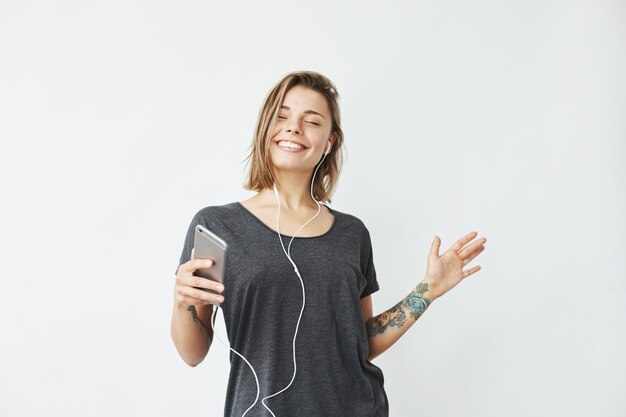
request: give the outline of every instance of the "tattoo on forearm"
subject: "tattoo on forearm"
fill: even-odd
[[[402,306],[402,301],[387,311],[375,317],[373,317],[367,322],[366,327],[368,335],[372,336],[383,333],[388,327],[401,327],[406,320],[406,314]]]
[[[404,304],[410,311],[410,315],[417,320],[424,312],[427,309],[431,302],[428,298],[422,296],[424,292],[428,291],[428,283],[420,283],[404,300]]]
[[[208,333],[208,330],[204,323],[200,320],[198,316],[197,311],[194,305],[190,305],[189,307],[188,305],[187,311],[191,312],[194,322],[198,323],[203,333],[206,334]]]
[[[189,311],[193,314],[192,315],[194,322],[199,322],[199,318],[198,317],[197,312],[194,305],[190,305],[189,307],[188,305],[187,311]]]
[[[427,283],[420,283],[410,294],[390,309],[383,313],[370,319],[366,324],[366,329],[369,337],[384,333],[390,327],[400,327],[407,321],[407,316],[404,307],[409,311],[410,316],[417,320],[425,311],[431,302],[428,298],[423,297],[423,293],[429,290]]]

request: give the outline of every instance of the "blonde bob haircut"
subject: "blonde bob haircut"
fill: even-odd
[[[260,191],[272,188],[275,182],[280,184],[273,171],[270,159],[269,148],[271,144],[271,135],[280,112],[280,106],[288,90],[296,85],[300,85],[321,93],[326,99],[331,116],[331,136],[334,132],[336,136],[331,150],[317,170],[313,187],[313,196],[317,201],[330,203],[337,184],[338,179],[344,160],[342,152],[343,136],[341,126],[338,102],[339,95],[334,85],[328,78],[321,74],[313,71],[300,71],[287,74],[269,91],[260,110],[249,154],[247,158],[246,168],[251,163],[246,180],[243,186],[246,190]]]

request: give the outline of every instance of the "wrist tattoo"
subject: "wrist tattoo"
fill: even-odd
[[[420,283],[404,300],[404,304],[410,312],[411,317],[415,318],[417,320],[424,312],[427,309],[431,302],[428,298],[422,296],[424,292],[428,291],[428,283]]]
[[[409,311],[411,317],[418,319],[430,304],[431,300],[422,296],[424,292],[428,291],[428,285],[425,283],[420,283],[410,294],[390,309],[379,315],[371,318],[367,321],[366,326],[367,333],[369,337],[384,333],[389,327],[402,327],[407,320],[407,316],[405,308]]]

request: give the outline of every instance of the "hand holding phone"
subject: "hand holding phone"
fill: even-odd
[[[185,305],[201,305],[212,304],[217,306],[224,301],[221,291],[223,291],[224,273],[227,245],[223,240],[198,223],[195,229],[194,244],[189,261],[179,267],[177,275],[177,282],[176,289],[178,302]],[[209,259],[211,263],[209,267],[205,264]]]

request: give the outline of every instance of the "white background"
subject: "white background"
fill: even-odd
[[[228,373],[228,349],[216,342],[203,363],[192,369],[181,360],[169,335],[174,277],[189,221],[200,208],[246,199],[254,194],[243,190],[244,160],[264,95],[288,71],[316,70],[331,78],[339,90],[347,159],[331,207],[360,217],[370,231],[381,290],[373,295],[375,315],[387,310],[414,288],[426,272],[426,258],[435,233],[442,237],[442,253],[464,234],[475,231],[488,239],[485,252],[466,267],[483,267],[437,301],[394,346],[373,361],[384,373],[392,417],[549,416],[624,416],[626,412],[626,224],[626,4],[622,1],[571,1],[315,2],[0,1],[0,169],[1,187],[0,416],[221,416]],[[220,311],[217,335],[227,340]]]

